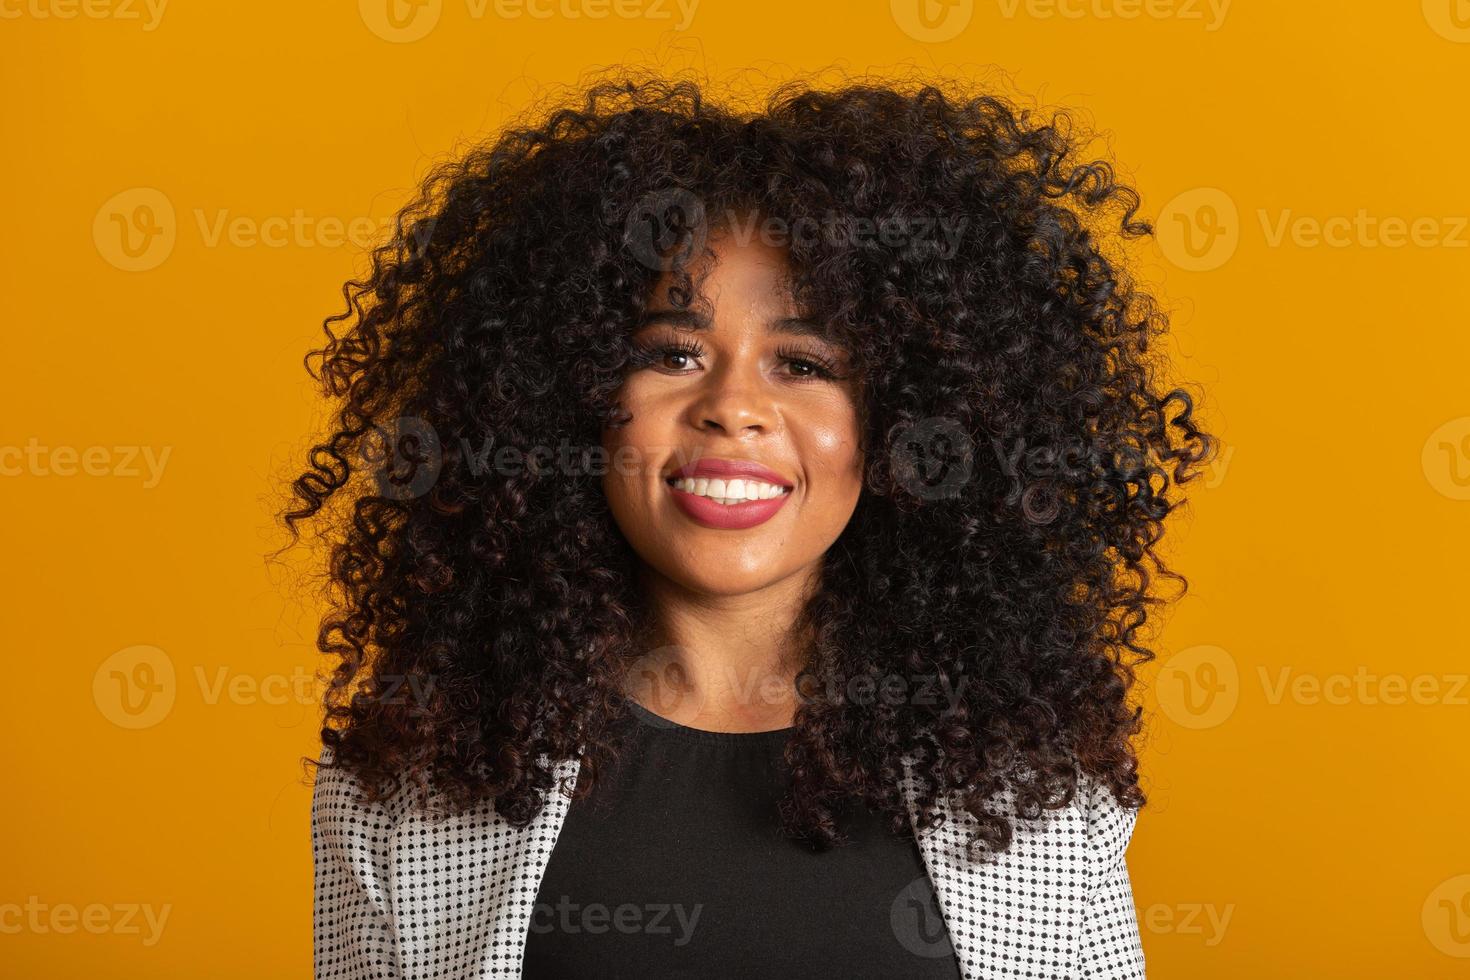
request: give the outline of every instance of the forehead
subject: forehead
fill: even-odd
[[[792,294],[792,270],[786,247],[763,239],[758,221],[712,228],[701,255],[687,263],[688,285],[666,270],[655,283],[644,311],[634,323],[634,333],[658,325],[691,332],[715,330],[722,321],[754,322],[772,334],[804,337],[824,342],[841,350],[847,350],[852,339],[815,311],[801,307]]]
[[[795,315],[798,311],[790,289],[790,268],[785,249],[761,240],[759,235],[738,229],[711,231],[703,254],[689,262],[685,270],[691,278],[692,293],[686,307],[709,316],[739,315],[743,312]],[[679,306],[669,292],[681,284],[671,272],[663,272],[651,291],[649,308],[660,309]]]
[[[634,332],[657,326],[670,327],[678,331],[696,333],[715,330],[718,317],[699,310],[651,307],[640,316],[635,326]],[[819,322],[796,315],[775,315],[770,317],[754,318],[773,334],[807,337],[823,340],[833,340]]]

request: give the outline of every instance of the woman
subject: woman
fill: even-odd
[[[1152,344],[1167,320],[1126,275],[1120,244],[1151,231],[1105,161],[1081,161],[1066,119],[1035,120],[997,98],[944,85],[783,86],[756,112],[711,103],[694,83],[624,76],[432,173],[349,300],[314,372],[339,403],[331,436],[314,448],[287,523],[326,522],[338,602],[318,641],[335,659],[314,802],[316,974],[321,977],[1143,977],[1144,965],[1124,855],[1139,807],[1133,668],[1154,656],[1138,633],[1167,569],[1154,551],[1179,490],[1212,451],[1184,390],[1163,390]]]

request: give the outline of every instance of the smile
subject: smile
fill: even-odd
[[[749,501],[766,500],[789,492],[789,488],[756,480],[693,478],[676,479],[671,485],[677,490],[707,498],[726,506],[740,504]]]
[[[703,526],[719,529],[734,530],[750,528],[769,521],[783,507],[794,487],[773,471],[747,461],[703,459],[676,472],[665,479],[675,503],[685,515]]]

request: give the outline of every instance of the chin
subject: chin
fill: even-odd
[[[702,595],[725,597],[738,596],[758,591],[779,581],[783,577],[777,569],[767,568],[732,575],[727,563],[722,572],[719,561],[713,559],[708,562],[701,562],[699,567],[676,566],[667,570],[665,574],[684,589]]]

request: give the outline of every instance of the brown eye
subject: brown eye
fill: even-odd
[[[697,344],[682,341],[664,340],[637,344],[634,347],[631,358],[634,368],[650,367],[656,370],[680,373],[696,365],[688,363],[703,355],[703,348]]]
[[[797,359],[789,362],[797,375],[804,377],[813,377],[820,376],[821,368],[812,362]]]
[[[840,376],[837,366],[832,360],[815,352],[784,349],[777,354],[791,370],[791,377],[796,380],[803,381],[834,380]]]

